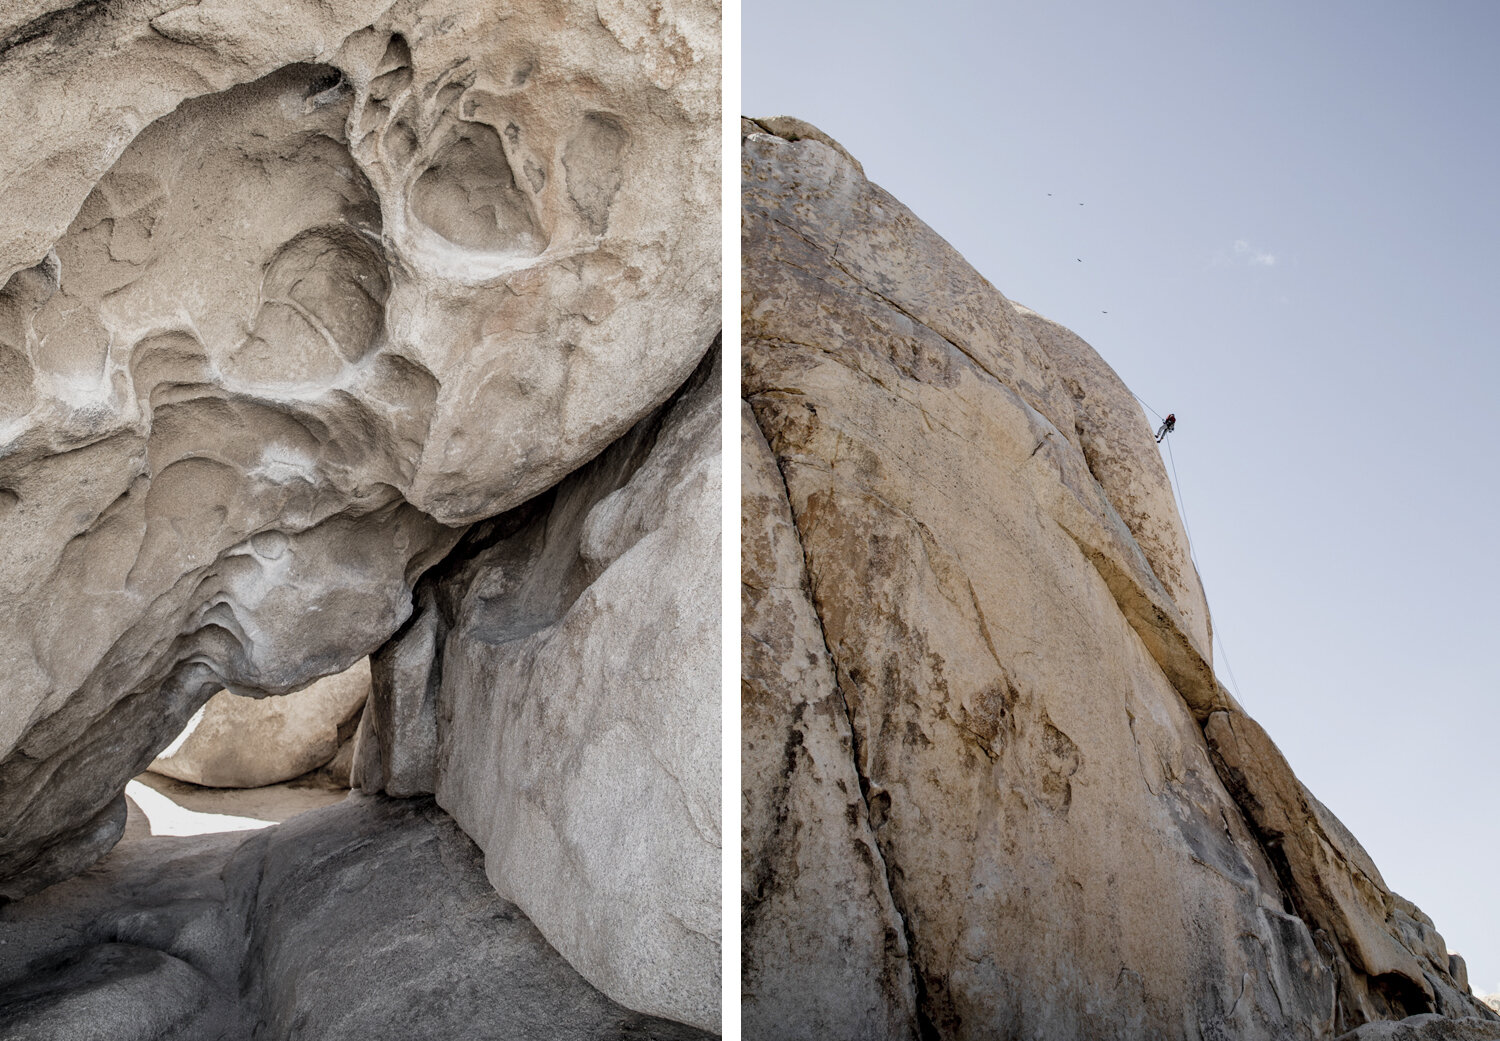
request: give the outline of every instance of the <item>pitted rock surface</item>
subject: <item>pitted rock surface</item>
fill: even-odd
[[[444,0],[137,0],[67,4],[30,0],[0,18],[0,421],[0,895],[16,897],[79,870],[110,847],[124,823],[123,784],[162,751],[215,690],[255,696],[292,692],[379,649],[410,617],[412,585],[476,521],[522,504],[588,460],[664,401],[692,372],[718,327],[718,5],[694,0],[638,11],[590,0],[528,0],[500,6]]]

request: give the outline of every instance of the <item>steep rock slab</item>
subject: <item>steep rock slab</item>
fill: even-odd
[[[1126,527],[1090,474],[1075,432],[1073,399],[1024,321],[945,244],[825,144],[752,135],[745,143],[745,392],[784,476],[817,610],[853,725],[855,769],[909,939],[920,1029],[944,1037],[1035,1036],[1320,1037],[1330,1024],[1332,979],[1301,922],[1285,914],[1273,873],[1214,772],[1195,719],[1118,604],[1135,575],[1142,594],[1170,606]]]
[[[844,151],[817,132],[765,122],[745,124],[745,392],[783,474],[819,620],[853,725],[853,759],[909,942],[920,1027],[939,1036],[1325,1036],[1366,1019],[1433,1009],[1472,1016],[1460,961],[1449,957],[1426,916],[1388,891],[1354,838],[1299,785],[1268,738],[1265,742],[1211,672],[1208,614],[1146,420],[1114,373],[1078,337],[1005,300],[926,227],[866,180]],[[746,772],[752,799],[772,799],[785,773]],[[819,916],[792,901],[777,913]]]
[[[1165,588],[1195,646],[1206,653],[1212,643],[1208,608],[1159,449],[1143,435],[1150,429],[1128,388],[1096,352],[1075,333],[1015,303],[1011,304],[1052,361],[1058,378],[1074,401],[1073,428],[1088,468],[1150,565],[1150,572]]]
[[[749,1038],[805,1039],[916,1039],[916,1003],[904,922],[892,903],[884,860],[872,834],[868,807],[854,765],[848,709],[839,690],[810,593],[799,542],[777,463],[747,406],[742,406],[742,694],[742,1029]]]
[[[420,612],[375,661],[375,692],[360,731],[356,781],[362,788],[411,791],[432,783],[439,802],[485,851],[488,877],[592,983],[627,1006],[716,1029],[720,984],[719,813],[719,353],[716,346],[670,404],[545,495],[476,528],[419,591]]]
[[[681,3],[651,19],[583,0],[531,0],[502,9],[450,0],[268,4],[206,0],[201,3],[33,4],[0,44],[0,184],[10,201],[0,226],[0,624],[0,894],[14,897],[82,868],[120,834],[123,784],[164,748],[215,690],[279,695],[341,670],[382,645],[410,616],[412,584],[474,521],[524,502],[597,453],[682,384],[717,325],[717,6]]]
[[[483,875],[482,854],[431,801],[358,797],[257,834],[126,841],[92,872],[0,909],[0,1039],[69,1041],[106,1036],[117,1041],[251,1041],[401,1041],[434,1035],[461,1041],[502,1041],[541,1037],[689,1041],[706,1036],[691,1028],[632,1012],[612,1002],[573,971],[514,905],[496,896]],[[362,953],[357,958],[330,956],[329,936]]]
[[[1463,1018],[1476,1016],[1500,1025],[1500,1017],[1470,991],[1462,959],[1450,953],[1431,919],[1408,901],[1390,891],[1368,854],[1337,818],[1298,781],[1280,751],[1259,725],[1238,708],[1212,713],[1204,728],[1216,766],[1230,791],[1234,793],[1275,866],[1291,904],[1322,940],[1320,945],[1335,970],[1339,985],[1338,1023],[1341,1029],[1371,1020],[1399,1020],[1418,1010]]]

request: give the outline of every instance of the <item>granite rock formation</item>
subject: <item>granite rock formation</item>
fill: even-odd
[[[1355,838],[1299,782],[1275,745],[1213,676],[1209,614],[1149,423],[1116,373],[1078,336],[1005,298],[819,130],[782,118],[743,122],[743,955],[746,1038],[1331,1038],[1370,1022],[1423,1014],[1494,1021],[1426,915],[1390,890]]]
[[[655,414],[698,368],[719,328],[719,6],[712,0],[633,5],[613,0],[521,0],[500,5],[444,0],[19,0],[0,18],[0,486],[0,900],[17,900],[88,868],[118,840],[125,822],[124,783],[152,763],[213,694],[279,698],[370,657],[389,666],[410,644],[414,589],[479,523],[530,503]],[[673,707],[655,721],[692,810],[718,807],[703,779],[717,773],[717,723]],[[653,519],[625,509],[595,518],[585,550],[602,567],[653,540]],[[387,764],[421,761],[480,772],[495,765],[439,760],[414,731],[384,749]],[[681,890],[657,893],[692,931],[699,925],[699,875],[686,875]],[[672,956],[633,966],[639,988],[671,991]],[[666,576],[629,606],[641,614],[698,592],[665,588]],[[659,681],[700,684],[671,696],[706,698],[704,657]],[[542,922],[566,951],[593,972],[577,928]],[[695,992],[684,1015],[714,1026],[718,1012]],[[632,651],[606,645],[606,625],[587,652],[603,662]],[[577,752],[602,774],[614,746]],[[531,689],[558,700],[571,694],[538,674]],[[619,826],[638,837],[659,827],[645,814]],[[706,564],[696,557],[671,576],[696,581]],[[392,678],[377,665],[372,704]],[[714,552],[701,538],[682,551]]]
[[[413,581],[452,546],[466,525],[524,502],[600,451],[683,383],[717,328],[717,19],[710,5],[687,5],[645,24],[623,6],[540,0],[503,9],[459,3],[173,3],[70,5],[15,29],[0,47],[1,188],[8,200],[0,232],[0,654],[9,665],[0,721],[0,889],[13,896],[66,874],[107,848],[122,819],[118,793],[218,687],[253,695],[291,692],[374,651],[406,621]]]
[[[1431,1013],[1423,1013],[1395,1021],[1388,1020],[1369,1022],[1341,1037],[1338,1041],[1493,1041],[1500,1038],[1500,1024],[1493,1019],[1474,1017],[1451,1018]]]

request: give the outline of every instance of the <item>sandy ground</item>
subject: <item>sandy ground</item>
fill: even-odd
[[[300,813],[342,801],[348,790],[304,779],[253,789],[220,789],[200,787],[146,771],[128,783],[126,791],[128,806],[127,826],[122,841],[165,836],[185,836],[251,830],[272,826]]]

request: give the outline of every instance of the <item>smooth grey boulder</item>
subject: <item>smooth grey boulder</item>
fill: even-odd
[[[73,951],[37,966],[26,982],[4,997],[0,1013],[0,1038],[4,1041],[194,1041],[220,1033],[228,1017],[229,997],[214,991],[212,981],[183,960],[159,950],[122,943],[105,943]]]
[[[1500,1021],[1470,1017],[1449,1018],[1433,1013],[1410,1016],[1402,1020],[1371,1022],[1340,1036],[1339,1041],[1495,1041],[1500,1038]]]
[[[439,801],[485,852],[487,873],[498,892],[517,903],[583,976],[625,1005],[711,1029],[718,1027],[720,916],[719,732],[720,728],[720,361],[717,344],[669,403],[545,495],[474,529],[418,591],[419,612],[374,663],[375,687],[361,729],[355,779],[366,790],[409,791],[431,783]]]

